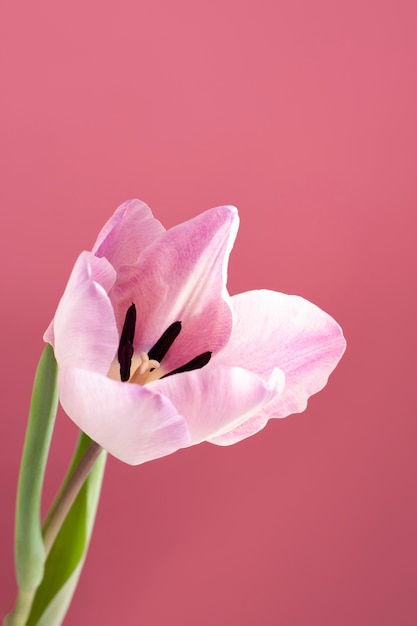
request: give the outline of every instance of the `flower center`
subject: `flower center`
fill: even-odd
[[[136,325],[136,308],[134,302],[127,311],[121,335],[117,354],[121,381],[143,385],[157,379],[183,372],[190,371],[204,367],[210,361],[212,353],[208,351],[201,354],[171,372],[164,374],[160,367],[161,362],[181,331],[182,325],[180,321],[175,322],[169,326],[148,353],[142,352],[135,354],[133,345]],[[112,378],[118,378],[112,364],[108,375]]]
[[[144,352],[141,352],[133,363],[134,369],[133,373],[128,382],[130,382],[142,385],[161,377],[159,371],[160,364],[157,360],[149,358],[149,355]]]

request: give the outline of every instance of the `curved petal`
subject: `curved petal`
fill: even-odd
[[[131,465],[135,465],[167,455],[189,444],[189,436],[186,424],[169,399],[158,393],[153,393],[151,389],[137,385],[112,380],[96,373],[74,368],[70,368],[59,371],[58,383],[61,403],[65,411],[81,430],[117,458]]]
[[[236,427],[233,428],[214,437],[209,438],[208,441],[213,444],[224,446],[232,445],[256,434],[265,427],[269,419],[269,417],[266,410],[268,405],[264,405],[258,414],[248,419]],[[276,379],[281,394],[285,384],[285,375],[281,370],[275,369],[271,375],[269,383],[271,385],[273,384],[272,380]]]
[[[181,415],[185,418],[191,438],[190,444],[193,445],[226,432],[238,426],[257,413],[282,390],[283,377],[278,371],[268,383],[258,376],[246,370],[235,367],[213,367],[207,366],[203,369],[175,375],[150,383],[152,389],[160,392],[169,397]]]
[[[171,229],[145,249],[135,266],[121,266],[115,285],[110,294],[116,313],[119,330],[122,328],[127,309],[134,301],[137,311],[137,323],[135,339],[135,349],[147,352],[172,322],[182,321],[182,330],[163,362],[163,371],[170,371],[201,353],[207,351],[216,352],[226,344],[230,336],[232,324],[232,315],[226,285],[228,258],[238,229],[238,217],[236,208],[224,206],[213,209]]]
[[[115,271],[106,259],[97,259],[91,253],[83,252],[79,257],[76,262],[64,293],[57,308],[53,323],[53,336],[55,354],[60,367],[78,367],[105,374],[107,373],[118,347],[118,336],[113,309],[109,298],[103,285],[111,286],[115,278]],[[45,334],[45,340],[50,341],[51,337],[50,328]],[[94,279],[100,279],[101,284]]]
[[[80,265],[76,271],[73,270],[64,293],[65,298],[72,290],[76,290],[76,286],[80,280],[86,280],[90,279],[100,284],[107,293],[114,284],[116,277],[116,272],[107,260],[97,258],[88,252],[84,252],[80,255],[84,260],[83,270]],[[43,336],[44,341],[50,343],[53,347],[55,344],[54,320],[53,318]],[[82,262],[78,259],[75,265]]]
[[[267,378],[274,367],[280,368],[285,374],[285,390],[262,411],[261,420],[273,417],[285,417],[291,414],[303,411],[306,407],[308,398],[326,385],[328,378],[343,354],[346,345],[341,329],[332,317],[307,300],[297,296],[291,296],[271,291],[262,290],[243,293],[232,298],[234,317],[233,331],[228,345],[214,360],[216,364],[231,365],[239,365]]]
[[[269,420],[269,418],[262,411],[260,414],[250,418],[238,426],[225,433],[208,439],[209,443],[221,446],[226,446],[235,444],[257,433],[265,427]]]
[[[155,219],[149,207],[139,200],[134,199],[125,202],[118,207],[113,215],[100,232],[92,250],[97,257],[106,257],[116,269],[121,265],[134,263],[145,248],[166,231],[159,221]]]
[[[55,343],[54,322],[54,320],[52,319],[49,325],[44,333],[43,338],[44,341],[51,344],[53,347]]]

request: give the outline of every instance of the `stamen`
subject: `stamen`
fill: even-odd
[[[119,349],[120,376],[121,382],[127,382],[130,377],[131,366],[134,349],[132,343],[127,343],[123,348]]]
[[[179,320],[170,325],[148,353],[142,352],[134,354],[134,349],[133,345],[135,333],[136,319],[136,308],[134,303],[128,308],[123,326],[118,349],[118,360],[120,367],[120,381],[143,385],[158,379],[180,373],[202,368],[211,360],[212,352],[204,352],[180,367],[166,374],[161,376],[160,362],[164,358],[181,331],[182,324]],[[112,364],[108,375],[112,378],[118,378]],[[132,362],[134,370],[131,376]]]
[[[121,335],[118,351],[118,359],[120,366],[120,377],[122,382],[128,381],[130,377],[130,372],[133,353],[134,350],[133,343],[135,333],[136,317],[136,308],[133,302],[127,311]]]
[[[175,374],[190,371],[201,368],[208,364],[212,356],[212,352],[204,352],[187,363],[161,377],[161,379]]]
[[[176,338],[179,334],[181,330],[182,325],[180,321],[177,321],[170,325],[160,338],[149,351],[148,354],[150,360],[156,359],[160,363],[165,356],[172,345]]]

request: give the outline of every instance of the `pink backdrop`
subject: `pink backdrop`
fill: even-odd
[[[12,549],[14,494],[34,369],[42,348],[42,334],[51,317],[78,252],[91,246],[99,229],[120,202],[133,196],[145,200],[167,227],[214,206],[228,202],[240,207],[241,227],[230,265],[229,286],[232,293],[260,287],[304,295],[332,314],[344,327],[349,349],[326,389],[310,401],[308,412],[269,424],[262,433],[232,448],[219,448],[205,444],[132,469],[110,458],[93,539],[81,582],[65,624],[210,626],[214,624],[248,626],[413,626],[417,623],[416,578],[416,476],[415,361],[415,228],[417,132],[416,3],[411,1],[257,0],[152,0],[75,0],[71,2],[3,0],[0,10],[1,84],[1,311],[2,381],[0,434],[1,526],[1,615],[11,608],[15,591]],[[47,481],[47,501],[62,479],[76,435],[75,426],[61,413],[54,440]]]

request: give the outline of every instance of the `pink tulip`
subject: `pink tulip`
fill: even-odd
[[[323,388],[345,349],[345,341],[340,327],[329,315],[303,298],[265,290],[247,292],[230,297],[226,289],[227,265],[238,227],[238,211],[229,205],[215,208],[167,231],[153,216],[149,208],[137,199],[121,205],[101,231],[91,252],[81,252],[44,340],[53,344],[59,368],[59,393],[62,407],[78,427],[114,456],[131,465],[142,463],[204,441],[225,445],[237,442],[261,430],[270,418],[287,416],[305,409],[309,397]]]

